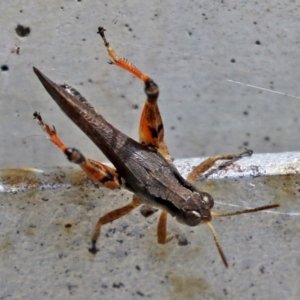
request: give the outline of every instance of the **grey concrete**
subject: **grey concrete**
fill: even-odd
[[[98,1],[57,1],[46,4],[42,1],[27,1],[26,5],[21,1],[1,1],[2,14],[0,30],[2,42],[0,46],[1,65],[7,65],[9,70],[0,74],[1,104],[0,135],[2,140],[0,168],[8,168],[14,166],[38,167],[68,164],[45,139],[43,134],[31,117],[35,110],[40,111],[49,123],[54,124],[65,141],[72,146],[77,146],[90,156],[101,160],[105,159],[99,152],[59,110],[44,90],[32,71],[32,66],[38,67],[50,78],[59,82],[66,82],[75,87],[96,106],[107,119],[132,137],[136,138],[139,118],[144,99],[142,83],[123,71],[106,63],[108,58],[102,42],[96,32],[99,25],[106,26],[109,40],[121,56],[125,56],[155,79],[161,88],[160,106],[166,129],[166,138],[172,154],[175,158],[205,156],[228,152],[239,152],[245,145],[257,152],[299,151],[299,99],[233,83],[227,80],[233,80],[300,97],[299,73],[299,3],[289,1],[272,1],[272,5],[268,3],[254,3],[247,1],[227,1],[223,3],[207,1],[185,3],[170,1],[153,1],[145,7],[142,3],[126,1],[110,1],[106,3]],[[31,28],[30,36],[22,38],[17,37],[14,30],[18,23]],[[20,46],[20,56],[10,52],[14,45]]]
[[[110,191],[104,188],[98,189],[82,179],[76,170],[69,169],[49,170],[44,173],[21,170],[15,171],[0,171],[1,186],[14,193],[0,193],[1,219],[0,260],[2,277],[0,287],[2,299],[67,299],[139,299],[145,297],[152,299],[297,299],[299,292],[299,214],[299,152],[279,155],[259,155],[237,162],[223,170],[213,174],[212,178],[196,184],[202,189],[210,193],[216,200],[215,211],[232,211],[274,203],[281,204],[280,208],[248,215],[216,219],[212,222],[219,235],[221,243],[229,261],[229,269],[224,268],[210,233],[204,225],[192,228],[181,225],[169,217],[169,231],[186,237],[190,243],[186,246],[178,246],[175,239],[163,247],[156,242],[156,230],[157,214],[145,220],[137,211],[104,227],[98,244],[100,251],[95,257],[88,253],[93,228],[99,216],[130,201],[131,195],[125,191]],[[187,174],[200,159],[180,160],[176,164],[182,174]],[[25,184],[27,192],[20,192],[20,183]],[[262,159],[267,163],[259,166]],[[44,191],[36,182],[42,183]]]
[[[176,158],[206,156],[215,154],[240,152],[245,146],[257,152],[299,151],[299,102],[300,92],[299,77],[299,1],[250,2],[246,1],[153,1],[149,2],[127,1],[13,1],[0,2],[0,64],[9,67],[8,71],[0,71],[0,135],[1,139],[0,168],[29,167],[40,169],[68,164],[63,155],[48,142],[40,128],[32,119],[32,113],[39,110],[47,122],[54,125],[67,145],[78,147],[91,158],[106,160],[85,136],[66,118],[46,93],[32,71],[32,66],[36,66],[53,80],[68,83],[78,89],[109,121],[129,135],[136,138],[139,118],[145,96],[141,82],[120,70],[107,64],[108,57],[101,41],[96,32],[99,24],[107,28],[107,36],[120,55],[126,57],[151,76],[161,87],[160,107],[166,130],[166,139],[172,155]],[[126,202],[130,196],[87,187],[40,192],[34,191],[13,195],[1,194],[1,279],[0,298],[22,299],[51,298],[97,299],[104,297],[113,299],[140,298],[142,293],[156,299],[192,298],[197,299],[242,299],[294,299],[299,293],[299,211],[297,175],[291,175],[241,181],[209,182],[204,186],[218,202],[241,206],[253,206],[274,202],[282,204],[278,214],[268,213],[218,220],[214,222],[231,266],[228,271],[223,268],[211,237],[204,226],[195,229],[183,228],[191,244],[181,248],[174,242],[162,248],[155,243],[155,217],[145,220],[137,213],[106,227],[100,245],[101,251],[94,260],[86,251],[93,226],[100,215]],[[21,38],[14,32],[18,23],[31,28],[29,36]],[[15,46],[20,46],[20,54],[10,53]],[[182,227],[171,223],[171,231]],[[68,223],[73,224],[69,230],[63,226]]]

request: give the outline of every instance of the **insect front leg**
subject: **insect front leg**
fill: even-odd
[[[51,142],[55,144],[67,157],[70,161],[74,163],[79,165],[86,175],[94,182],[105,186],[112,189],[121,188],[120,178],[116,170],[97,161],[87,158],[78,150],[74,148],[67,147],[61,140],[58,136],[55,127],[51,128],[48,124],[44,123],[42,118],[39,113],[35,112],[33,116],[38,120],[38,123],[47,134]]]
[[[160,215],[157,228],[157,233],[158,243],[161,244],[165,244],[172,240],[174,237],[174,235],[167,236],[167,218],[168,214],[167,212],[163,210]]]
[[[92,246],[89,250],[92,254],[96,254],[98,251],[97,247],[96,249],[96,244],[101,232],[101,227],[106,224],[118,219],[128,214],[142,203],[140,202],[139,198],[135,195],[133,195],[133,197],[132,201],[128,204],[120,208],[114,210],[101,217],[98,221],[96,225],[92,239]]]

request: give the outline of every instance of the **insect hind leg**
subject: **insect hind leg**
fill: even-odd
[[[100,35],[104,42],[104,44],[107,50],[108,54],[112,59],[109,63],[110,64],[114,64],[126,70],[145,82],[150,79],[149,76],[142,72],[134,65],[124,58],[119,58],[117,54],[113,48],[110,45],[105,36],[104,32],[107,30],[102,27],[99,27],[97,33]]]
[[[131,73],[141,80],[145,82],[145,92],[147,97],[142,113],[140,121],[139,134],[139,139],[140,143],[153,147],[157,148],[162,155],[169,161],[172,161],[171,157],[168,150],[167,146],[164,141],[164,128],[162,120],[158,106],[157,101],[159,93],[159,88],[157,84],[146,74],[141,71],[134,65],[125,58],[119,58],[114,49],[112,48],[107,40],[104,32],[106,31],[103,27],[99,27],[97,33],[102,37],[105,46],[107,50],[108,54],[112,59],[109,63],[116,65],[122,68]]]
[[[67,147],[62,141],[59,137],[55,128],[56,127],[51,128],[48,124],[44,123],[40,113],[35,112],[33,115],[35,119],[37,119],[38,123],[47,134],[51,142],[55,144],[67,157],[69,161],[79,165],[83,171],[94,183],[103,185],[108,188],[115,189],[121,187],[119,176],[115,169],[108,166],[99,162],[85,157],[78,149]]]
[[[226,155],[218,155],[211,157],[208,158],[199,164],[199,165],[195,166],[188,176],[186,181],[193,182],[200,176],[207,171],[212,168],[217,161],[224,160],[229,160],[220,166],[222,167],[220,168],[224,168],[230,165],[236,161],[242,158],[247,156],[251,156],[253,154],[253,150],[245,149],[245,151],[241,153],[236,155],[232,154]]]

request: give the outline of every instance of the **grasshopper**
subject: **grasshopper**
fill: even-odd
[[[46,90],[62,110],[95,144],[108,158],[115,168],[110,167],[97,161],[87,158],[77,149],[68,147],[61,141],[55,129],[44,122],[40,114],[35,111],[34,116],[49,138],[67,157],[70,162],[78,164],[86,175],[94,182],[111,189],[125,188],[133,193],[133,197],[130,203],[103,216],[97,222],[92,238],[92,245],[89,251],[94,254],[98,251],[96,244],[100,234],[102,226],[126,215],[142,204],[146,204],[161,209],[157,230],[158,244],[164,244],[170,241],[172,237],[167,237],[167,215],[169,214],[181,223],[190,226],[196,226],[202,223],[207,225],[212,233],[219,252],[225,266],[228,267],[228,263],[211,222],[213,217],[222,217],[255,212],[278,207],[278,204],[268,205],[251,209],[224,213],[215,213],[211,211],[214,205],[214,201],[211,195],[196,188],[192,183],[202,174],[211,168],[216,162],[221,160],[234,161],[252,153],[249,149],[239,155],[219,155],[208,158],[193,169],[186,179],[183,178],[173,164],[167,146],[164,141],[164,128],[158,105],[159,87],[152,79],[124,58],[119,58],[105,37],[105,28],[99,27],[98,32],[102,38],[110,59],[109,63],[120,67],[131,73],[144,82],[144,88],[147,98],[141,116],[139,128],[139,142],[132,139],[108,123],[78,91],[66,84],[56,84],[35,67],[32,68]]]

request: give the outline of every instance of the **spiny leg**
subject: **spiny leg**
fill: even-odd
[[[96,244],[101,232],[101,227],[106,224],[113,221],[118,219],[126,215],[141,204],[141,203],[139,199],[136,195],[133,195],[133,197],[132,201],[128,204],[120,208],[114,210],[101,217],[98,221],[95,227],[94,233],[92,239],[92,246],[89,250],[92,254],[96,254],[97,252]]]
[[[246,149],[245,151],[237,155],[218,155],[211,157],[208,158],[202,162],[197,166],[195,166],[187,178],[187,181],[192,182],[193,182],[200,176],[205,172],[211,168],[217,161],[222,160],[230,160],[221,166],[223,167],[227,166],[240,159],[246,156],[251,156],[253,152],[252,150]]]
[[[35,119],[37,119],[38,123],[47,134],[51,142],[55,144],[67,157],[71,162],[78,164],[88,177],[94,182],[105,186],[112,189],[120,188],[120,182],[118,173],[114,169],[99,162],[91,159],[85,158],[82,153],[78,150],[74,148],[67,147],[61,140],[58,136],[55,127],[51,128],[48,124],[44,123],[43,119],[39,113],[35,112],[33,115]]]
[[[113,59],[108,63],[110,64],[114,64],[128,71],[137,77],[145,82],[149,80],[151,78],[150,77],[142,72],[135,66],[124,58],[119,58],[113,48],[110,47],[110,45],[106,39],[104,32],[107,30],[102,27],[99,27],[97,32],[102,38],[104,42],[104,44],[107,49],[108,55]]]
[[[147,98],[142,113],[140,121],[139,134],[139,139],[140,143],[157,148],[159,151],[167,160],[172,161],[167,147],[164,141],[164,131],[162,119],[160,113],[157,102],[159,91],[158,85],[146,74],[141,71],[135,66],[127,60],[123,58],[119,58],[116,53],[111,47],[106,38],[104,33],[105,29],[102,27],[98,27],[98,32],[102,38],[105,46],[109,55],[113,59],[108,63],[114,64],[122,68],[131,73],[141,80],[145,83],[145,91]]]

